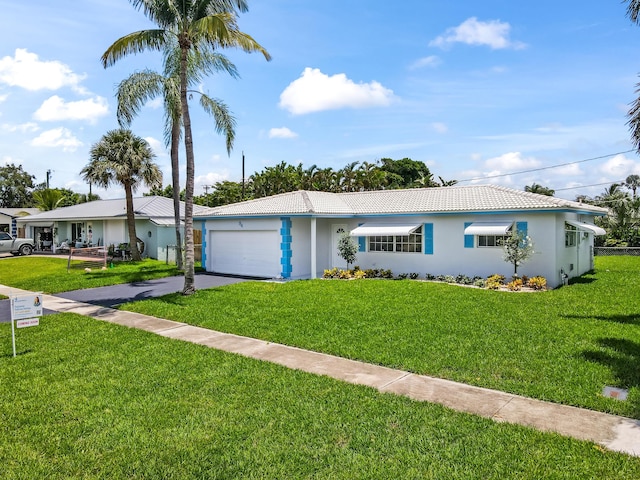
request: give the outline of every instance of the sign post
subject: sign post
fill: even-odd
[[[39,325],[39,317],[43,315],[42,298],[42,292],[12,296],[10,297],[11,307],[11,321],[13,357],[16,357],[16,351],[15,328],[22,328]]]

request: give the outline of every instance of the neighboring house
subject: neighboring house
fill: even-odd
[[[240,275],[304,279],[322,277],[323,270],[335,267],[347,268],[345,261],[339,257],[336,246],[342,232],[350,232],[359,246],[356,264],[362,269],[374,268],[389,269],[395,274],[408,273],[447,275],[487,276],[498,273],[510,278],[514,266],[504,261],[500,241],[514,229],[526,232],[534,242],[535,255],[517,270],[520,275],[545,276],[550,287],[561,285],[564,278],[577,276],[593,269],[593,236],[607,233],[593,224],[593,217],[607,214],[606,209],[567,200],[496,186],[487,185],[342,193],[298,191],[209,209],[194,219],[202,223],[203,265],[207,271]]]
[[[24,237],[24,232],[18,229],[17,218],[40,213],[40,210],[36,208],[0,208],[0,232],[4,232],[9,233],[15,237]]]
[[[18,223],[24,226],[26,233],[35,239],[37,248],[47,248],[43,244],[51,233],[54,247],[66,242],[70,246],[117,246],[122,243],[129,243],[126,219],[126,206],[125,199],[114,199],[112,200],[99,200],[61,208],[18,219]],[[143,256],[163,260],[167,257],[167,246],[175,245],[175,226],[172,199],[158,196],[133,198],[136,221],[136,232],[138,237],[145,245]],[[194,213],[205,211],[204,207],[194,205]],[[181,201],[182,217],[184,216],[184,203]]]

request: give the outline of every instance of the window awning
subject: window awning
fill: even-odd
[[[416,231],[422,224],[390,224],[370,223],[366,223],[350,231],[350,235],[353,236],[406,236]]]
[[[575,227],[578,229],[588,231],[596,235],[606,235],[606,230],[593,224],[588,223],[584,222],[572,221],[566,221],[566,223]]]
[[[513,222],[474,222],[465,228],[464,233],[466,235],[507,235],[509,230],[513,227]]]

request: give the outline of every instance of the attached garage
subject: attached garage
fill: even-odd
[[[281,272],[281,251],[280,247],[281,237],[277,230],[215,230],[209,232],[207,270],[219,273],[274,278],[279,276]]]

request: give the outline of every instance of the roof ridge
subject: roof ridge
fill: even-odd
[[[300,190],[301,195],[304,203],[306,207],[310,213],[314,213],[316,212],[313,204],[306,190]]]

